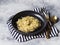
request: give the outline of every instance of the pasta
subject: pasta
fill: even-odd
[[[34,31],[34,30],[40,26],[41,26],[41,22],[37,19],[31,16],[28,16],[24,17],[20,18],[22,19],[18,19],[17,23],[16,21],[18,30],[25,32],[25,33]]]

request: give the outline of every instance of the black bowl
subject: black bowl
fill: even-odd
[[[17,29],[15,30],[21,34],[26,35],[35,35],[39,33],[44,30],[44,29],[46,26],[47,22],[44,16],[41,16],[43,15],[34,11],[26,10],[28,11],[24,11],[20,12],[13,16],[12,21],[12,27],[13,25],[14,29]],[[26,16],[32,16],[36,18],[40,21],[41,21],[41,27],[38,27],[35,31],[26,33],[19,30],[18,30],[16,22],[19,21],[17,20],[23,17],[25,17]]]

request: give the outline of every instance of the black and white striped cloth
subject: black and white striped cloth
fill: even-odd
[[[38,38],[42,38],[46,37],[46,32],[35,35],[31,36],[23,35],[20,33],[15,30],[17,29],[14,29],[14,28],[11,22],[12,22],[13,15],[7,22],[9,30],[13,37],[15,39],[19,42],[24,42],[34,39]],[[52,29],[50,36],[50,37],[54,37],[58,35],[59,32],[58,31],[56,27],[54,27],[54,30],[52,26],[53,31]],[[39,9],[37,8],[33,10],[37,12],[39,13]]]

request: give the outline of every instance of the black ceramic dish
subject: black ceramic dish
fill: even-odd
[[[42,31],[43,31],[43,30],[45,27],[47,22],[46,21],[45,17],[42,16],[42,14],[38,13],[37,12],[28,10],[29,11],[23,11],[18,13],[14,16],[13,16],[12,20],[12,24],[14,28],[15,29],[17,29],[15,30],[21,34],[26,35],[36,35]],[[42,23],[41,27],[38,27],[35,31],[27,33],[25,33],[21,31],[18,30],[16,22],[17,22],[19,18],[25,17],[26,16],[32,16],[36,18],[40,21],[41,21],[41,25]]]

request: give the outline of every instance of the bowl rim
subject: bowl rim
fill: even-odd
[[[12,21],[13,23],[13,19],[17,14],[25,12],[30,12],[35,13],[39,15],[44,18],[45,22],[44,26],[43,27],[40,31],[29,33],[25,33],[19,30],[17,30],[13,25],[12,23],[12,25],[14,28],[14,30],[15,28],[17,32],[22,34],[25,35],[36,35],[41,32],[43,31],[47,24],[46,18],[40,13],[30,10],[27,10],[19,12],[13,16]]]

